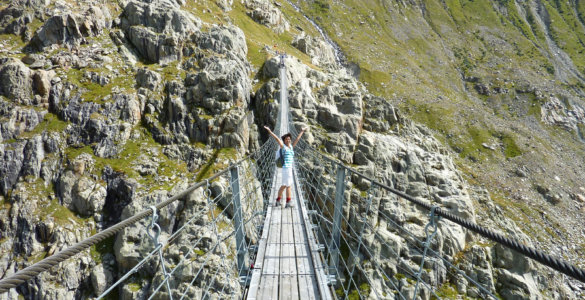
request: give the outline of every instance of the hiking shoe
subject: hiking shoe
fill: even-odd
[[[274,206],[276,207],[281,206],[280,201],[277,200],[277,202],[276,200]]]
[[[285,208],[289,208],[290,207],[291,208],[295,206],[292,204],[292,201],[288,201],[290,202],[287,202]]]

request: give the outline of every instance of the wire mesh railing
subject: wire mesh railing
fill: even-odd
[[[197,298],[240,298],[250,272],[250,263],[254,258],[254,247],[261,233],[263,220],[266,210],[263,193],[271,187],[273,168],[271,168],[274,142],[268,141],[259,150],[237,164],[230,167],[230,171],[205,182],[203,186],[184,199],[182,216],[174,229],[164,232],[156,222],[156,218],[145,220],[135,226],[143,231],[142,238],[152,240],[152,250],[142,254],[143,259],[120,277],[120,279],[105,291],[98,299],[127,290],[124,286],[131,285],[134,290],[132,296],[150,299],[161,297],[170,299]],[[161,241],[161,236],[169,236]],[[157,275],[151,277],[152,272]]]
[[[277,144],[273,141],[268,141],[252,154],[238,161],[204,181],[196,183],[184,191],[160,203],[146,204],[148,199],[138,200],[132,208],[135,212],[126,212],[130,217],[91,237],[8,277],[0,280],[0,293],[24,283],[61,262],[116,234],[115,253],[118,264],[115,282],[100,295],[96,295],[100,299],[126,297],[152,299],[159,297],[174,299],[201,297],[240,297],[249,272],[249,263],[255,254],[254,246],[261,231],[267,205],[264,194],[270,192],[274,170],[273,157]]]
[[[320,152],[303,140],[296,147],[298,172],[308,207],[312,211],[315,233],[325,248],[323,252],[329,264],[329,273],[338,279],[334,284],[337,296],[344,298],[413,299],[419,296],[423,299],[442,298],[461,293],[474,298],[497,298],[496,283],[491,275],[486,275],[486,256],[483,262],[476,258],[473,263],[465,265],[460,264],[465,253],[483,252],[482,247],[473,243],[467,245],[470,249],[456,253],[446,253],[445,244],[449,234],[455,230],[475,232],[491,240],[492,246],[498,243],[520,253],[537,253],[526,256],[580,280],[582,271],[530,248],[521,245],[489,230],[455,216],[445,210],[409,196],[356,171]],[[296,127],[290,124],[293,136],[297,134]]]

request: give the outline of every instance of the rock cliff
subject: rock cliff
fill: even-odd
[[[447,139],[438,133],[442,110],[395,95],[378,92],[394,81],[377,82],[371,78],[379,75],[362,60],[345,67],[337,64],[336,51],[314,26],[315,22],[285,1],[182,1],[178,0],[72,1],[0,1],[0,144],[0,279],[20,270],[181,191],[197,179],[206,176],[206,165],[225,164],[256,150],[268,137],[258,131],[259,126],[275,126],[279,98],[278,63],[275,51],[285,51],[290,105],[295,127],[310,126],[306,140],[321,151],[394,188],[438,205],[461,217],[500,230],[529,245],[557,251],[557,244],[544,242],[532,235],[531,228],[502,209],[505,204],[477,184],[475,173],[459,160],[461,153],[476,160],[493,158],[486,149],[471,149],[449,134],[454,125],[445,121]],[[583,286],[561,277],[507,249],[480,238],[448,222],[441,222],[435,250],[456,262],[457,267],[505,299],[562,299],[583,296]],[[144,221],[7,293],[1,299],[87,299],[99,295],[152,249],[152,241],[143,238]],[[396,267],[417,255],[391,223],[406,224],[416,237],[423,237],[427,213],[383,191],[375,195],[368,215],[356,194],[364,190],[364,182],[352,177],[344,214],[359,229],[367,222],[376,230],[366,229],[363,236],[372,253],[361,261],[369,271],[368,261],[378,260],[394,278],[378,280],[372,283],[391,294],[390,282],[398,284],[406,295],[415,291],[412,283],[401,277]],[[584,112],[580,99],[540,94],[542,88],[521,90],[516,86],[516,97],[540,108],[518,107],[518,111],[538,112],[535,127],[559,125],[582,136]],[[436,82],[445,89],[462,90],[469,86],[485,97],[486,105],[501,106],[507,98],[487,96],[510,94],[504,81],[463,73],[462,82]],[[194,213],[207,205],[200,190],[171,205],[161,217],[161,239],[166,239]],[[412,5],[421,8],[423,15],[414,14],[412,24],[397,19],[395,23],[406,25],[395,32],[407,41],[414,28],[438,29],[447,38],[453,35],[447,26],[427,21],[423,27],[411,27],[438,8],[400,1],[394,4],[383,2],[387,11],[408,11]],[[463,297],[480,298],[478,289],[461,277],[443,273],[443,266],[426,269],[424,274],[436,287],[454,290]],[[154,265],[148,265],[120,288],[120,299],[141,298],[153,290],[148,281],[163,276]],[[574,201],[577,207],[584,207],[585,192],[553,184],[543,178],[537,193],[553,205]],[[191,237],[203,237],[210,246],[218,237],[201,225],[210,221],[205,214],[188,227],[187,234],[168,249],[170,263],[178,262]],[[202,282],[188,286],[202,260],[181,269],[171,285],[195,298],[202,296]],[[513,136],[502,129],[484,138],[484,132],[478,129],[474,141],[505,152],[514,150]],[[303,1],[301,6],[320,23],[331,17],[336,7],[326,1]],[[515,179],[527,178],[526,172],[535,169],[534,158],[509,154]],[[237,278],[216,275],[214,283],[224,292],[212,295],[217,299],[242,291]],[[577,77],[579,70],[561,57],[555,60],[560,80]],[[456,50],[435,59],[440,61],[465,60]],[[221,266],[220,256],[212,254],[207,277]],[[358,27],[378,18],[375,14],[353,20]],[[499,41],[486,29],[478,33],[495,44]],[[354,44],[338,42],[354,58]],[[411,72],[398,69],[392,78],[411,76]],[[346,33],[331,24],[338,40]],[[219,182],[211,190],[221,190],[228,182]],[[524,12],[539,11],[537,6],[526,6]],[[388,259],[388,251],[399,253],[399,257]],[[402,78],[395,90],[405,90]],[[540,217],[552,224],[555,218]],[[427,290],[420,297],[431,299]],[[323,167],[306,159],[316,169]],[[579,253],[574,248],[561,253]],[[248,231],[247,239],[258,239]],[[574,241],[579,233],[569,234]],[[351,1],[339,5],[350,7]]]

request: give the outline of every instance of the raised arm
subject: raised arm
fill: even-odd
[[[301,131],[295,140],[292,145],[293,145],[294,148],[298,142],[303,134],[306,130],[308,128],[304,127],[303,127]]]
[[[268,128],[270,127],[265,126],[264,127],[275,140],[276,140],[282,149],[284,146],[284,144],[282,140],[275,134]]]

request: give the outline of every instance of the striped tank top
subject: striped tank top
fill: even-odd
[[[288,147],[285,145],[283,149],[284,149],[284,161],[283,168],[292,168],[293,164],[294,151],[292,147]]]

